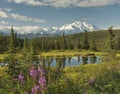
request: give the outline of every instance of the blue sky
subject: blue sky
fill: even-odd
[[[107,27],[112,26],[116,27],[120,26],[120,0],[0,0],[0,27],[3,28],[13,26],[18,27],[16,26],[21,26],[23,29],[25,25],[28,29],[30,25],[32,29],[33,28],[37,28],[37,26],[48,27],[52,27],[54,26],[59,27],[66,24],[75,22],[76,21],[84,21],[99,27],[100,28],[109,28]]]

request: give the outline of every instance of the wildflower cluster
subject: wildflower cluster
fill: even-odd
[[[38,71],[34,69],[34,66],[32,66],[30,70],[30,75],[33,80],[35,80],[38,74]]]
[[[31,94],[37,94],[39,92],[44,92],[45,88],[46,88],[47,82],[44,75],[45,75],[45,74],[44,70],[40,67],[39,66],[36,70],[33,65],[30,70],[30,77],[34,80],[32,81],[36,81],[34,84],[34,86],[31,90]]]
[[[37,94],[41,92],[43,94],[44,90],[46,89],[47,83],[46,79],[45,78],[45,74],[44,70],[39,66],[36,70],[34,66],[31,66],[30,70],[30,74],[29,74],[31,79],[34,84],[34,85],[31,90],[31,94]],[[18,80],[21,85],[25,84],[25,79],[22,73],[21,71],[17,78],[17,82]]]

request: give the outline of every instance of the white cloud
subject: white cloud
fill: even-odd
[[[6,32],[10,32],[10,28],[12,27],[8,26],[0,25],[0,31],[4,32],[8,31]]]
[[[20,3],[24,3],[28,5],[43,5],[43,3],[38,0],[7,0],[8,2],[12,2],[20,4]],[[41,1],[42,1],[43,0],[41,0]]]
[[[13,26],[14,31],[18,33],[19,35],[19,33],[22,34],[32,33],[33,31],[33,33],[36,32],[41,31],[39,30],[43,31],[47,31],[47,28],[45,28],[38,26]],[[6,32],[10,32],[11,28],[11,26],[8,26],[0,25],[1,28],[0,29],[1,31]]]
[[[0,18],[12,18],[19,21],[27,21],[32,22],[43,23],[47,22],[44,20],[38,19],[26,16],[20,14],[14,13],[10,13],[11,10],[10,10],[6,8],[2,9],[0,9]]]
[[[17,20],[28,21],[27,17],[25,16],[24,16],[17,14],[11,14],[11,17]]]
[[[0,21],[0,24],[3,25],[7,25],[9,23],[6,21]]]
[[[12,13],[11,15],[10,13],[11,18],[21,21],[28,21],[39,22],[44,23],[46,21],[42,20],[41,20],[29,17],[23,15],[17,14]]]
[[[82,1],[76,0],[77,1],[76,6],[87,7],[96,7],[103,6],[116,4],[120,3],[120,1],[118,0],[98,0],[100,1],[96,0],[80,0]]]
[[[2,11],[10,12],[12,10],[9,8],[0,8],[1,12]]]
[[[17,27],[14,27],[14,28],[17,33],[21,33],[21,34],[33,32],[37,31],[41,28],[38,26],[21,26]]]
[[[8,16],[6,12],[0,10],[0,18],[7,18]]]
[[[81,7],[96,7],[110,5],[116,4],[120,4],[120,0],[6,0],[9,2],[19,3],[17,4],[22,3],[23,3],[27,5],[40,6],[47,6],[47,5],[58,8],[62,7],[62,8],[74,6]]]

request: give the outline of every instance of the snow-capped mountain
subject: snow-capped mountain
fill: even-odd
[[[84,32],[85,30],[90,31],[98,30],[98,28],[97,27],[87,23],[88,22],[83,22],[77,21],[71,24],[67,24],[59,28],[59,30],[65,32],[67,34],[71,34],[75,33]]]
[[[21,35],[32,35],[30,36],[34,35],[41,36],[48,35],[46,36],[51,35],[62,35],[63,33],[68,34],[72,34],[82,32],[86,31],[84,30],[90,31],[94,31],[100,29],[98,28],[97,27],[86,22],[84,22],[76,21],[76,22],[69,24],[64,25],[60,27],[53,27],[47,28],[39,26],[22,26],[16,27],[18,26],[13,27],[15,32]],[[5,27],[5,25],[3,29],[5,29],[3,30],[10,33],[10,28],[12,27],[8,26],[10,27]],[[0,31],[2,31],[1,29]]]

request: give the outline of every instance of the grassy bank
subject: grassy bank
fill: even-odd
[[[47,52],[43,52],[42,51],[41,56],[57,56],[55,57],[60,56],[74,56],[81,55],[79,56],[91,55],[95,55],[99,56],[105,53],[101,52],[100,52],[86,51],[72,50],[52,50],[54,51]]]
[[[54,56],[52,57],[57,56],[55,57],[59,56],[57,57],[66,56],[75,56],[79,55],[84,56],[89,54],[90,55],[95,55],[99,56],[103,54],[103,52],[97,52],[87,51],[73,50],[52,50],[54,51],[45,52],[41,52],[40,55],[42,56],[46,56],[44,57],[49,56]],[[0,60],[3,60],[4,58],[5,57],[9,55],[10,54],[0,54]],[[16,53],[16,56],[19,57],[22,55],[20,53]]]
[[[10,54],[0,54],[0,60],[1,62],[4,58],[5,57],[9,55]]]
[[[74,49],[76,50],[54,50],[47,52],[42,52],[38,55],[45,57],[50,57],[48,56],[53,57],[57,57],[68,56],[72,57],[73,56],[81,56],[92,55],[101,56],[105,54],[107,52],[100,52],[90,51],[80,50],[76,49],[78,50]],[[3,60],[4,58],[5,57],[9,55],[10,54],[0,54],[0,60]],[[17,58],[18,57],[19,57],[23,56],[19,53],[16,53]],[[120,54],[118,53],[117,52],[116,56],[120,57]]]

